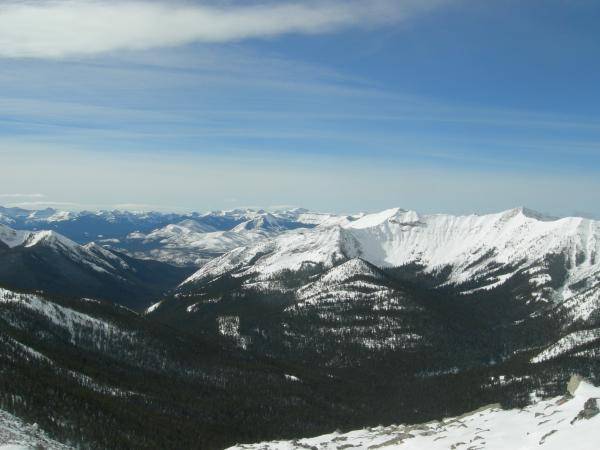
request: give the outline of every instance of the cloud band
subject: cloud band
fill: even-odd
[[[401,22],[441,4],[447,0],[312,0],[292,2],[265,2],[248,6],[231,3],[226,6],[190,3],[167,3],[152,1],[44,0],[35,2],[10,0],[0,3],[0,56],[8,57],[58,58],[76,55],[95,54],[119,50],[139,50],[159,47],[183,45],[196,42],[219,43],[254,38],[264,38],[290,33],[312,34],[329,32],[352,26],[369,26]]]

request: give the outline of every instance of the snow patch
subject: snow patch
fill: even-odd
[[[343,433],[336,432],[313,438],[234,446],[229,450],[297,450],[316,447],[320,450],[336,450],[342,448],[373,449],[437,450],[458,449],[462,448],[498,450],[513,449],[534,449],[561,450],[568,448],[583,450],[596,450],[600,441],[600,414],[588,419],[579,417],[588,399],[600,398],[600,389],[586,382],[582,382],[575,392],[574,397],[566,396],[545,400],[519,410],[503,410],[497,405],[491,405],[461,416],[417,425],[402,425],[382,426]]]

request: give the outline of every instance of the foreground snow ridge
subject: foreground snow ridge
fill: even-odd
[[[462,416],[419,425],[403,425],[365,429],[343,434],[335,433],[314,438],[237,446],[230,449],[282,450],[305,449],[331,450],[343,448],[352,449],[400,449],[404,450],[467,449],[537,449],[562,450],[568,448],[583,450],[597,450],[600,444],[600,389],[574,376],[569,384],[569,392],[565,396],[539,402],[520,410],[503,410],[497,405],[488,406]]]
[[[0,410],[0,450],[29,450],[33,449],[58,450],[67,450],[73,448],[50,439],[36,424],[28,424],[19,418],[5,411]]]

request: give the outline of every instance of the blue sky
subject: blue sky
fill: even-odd
[[[488,212],[521,205],[558,215],[581,214],[600,218],[600,2],[580,0],[487,0],[217,1],[8,1],[0,2],[0,203],[34,207],[206,210],[220,208],[291,205],[338,212],[370,211],[397,206],[428,212]]]

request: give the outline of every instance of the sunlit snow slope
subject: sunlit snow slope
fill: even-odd
[[[259,244],[234,250],[212,261],[187,280],[185,284],[208,281],[226,273],[250,277],[248,282],[273,280],[283,271],[299,271],[317,265],[325,270],[353,258],[360,258],[380,268],[389,268],[413,265],[426,274],[439,274],[439,283],[463,286],[463,292],[497,287],[515,276],[523,277],[531,288],[530,298],[525,301],[560,302],[600,283],[600,222],[581,218],[550,219],[521,207],[496,214],[460,216],[442,215],[420,215],[415,212],[393,209],[361,217],[356,220],[340,220],[332,225],[327,222],[315,228],[291,231]]]
[[[230,448],[238,450],[245,449],[276,450],[315,449],[330,450],[344,448],[369,449],[396,449],[407,450],[486,449],[493,450],[520,449],[524,450],[533,449],[563,450],[568,448],[582,450],[596,450],[600,442],[600,417],[599,413],[600,399],[600,389],[584,381],[578,384],[573,379],[571,390],[575,394],[538,402],[522,409],[504,410],[495,405],[490,406],[462,416],[418,425],[402,425],[364,429],[344,434],[334,433],[314,438],[237,446]]]
[[[22,420],[7,412],[0,410],[0,450],[25,450],[34,449],[57,450],[64,450],[72,448],[68,446],[61,444],[51,439],[35,424],[27,424]]]

